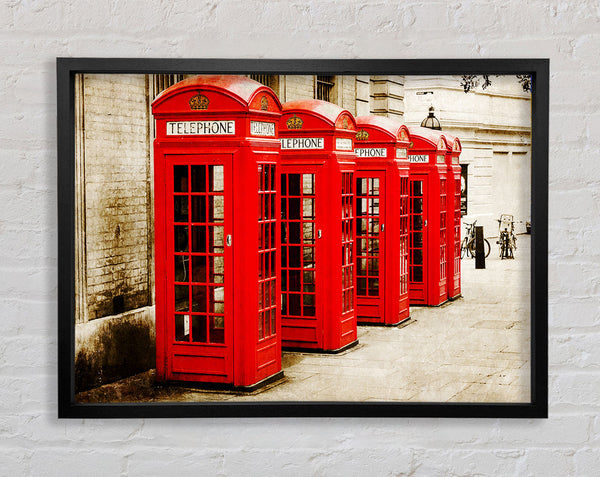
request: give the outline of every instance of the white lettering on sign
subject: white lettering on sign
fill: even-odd
[[[354,150],[357,157],[382,157],[384,158],[387,157],[387,152],[386,148],[357,148]]]
[[[339,150],[348,151],[352,151],[353,149],[353,144],[352,139],[348,138],[336,138],[336,149]]]
[[[175,122],[167,122],[167,135],[235,135],[235,121],[177,121]]]
[[[397,148],[396,151],[396,158],[399,159],[406,159],[407,157],[407,149],[403,148]]]
[[[324,149],[324,138],[280,138],[281,146],[282,149]]]
[[[275,137],[275,124],[270,122],[251,121],[250,127],[250,131],[251,135],[256,136],[266,136]]]
[[[445,156],[443,155],[437,155],[437,163],[445,163]]]
[[[408,156],[409,160],[409,162],[414,163],[428,163],[430,157],[426,154],[422,154],[420,155],[410,155]]]

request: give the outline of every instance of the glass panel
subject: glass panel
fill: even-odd
[[[174,192],[188,192],[188,166],[174,166]]]
[[[209,311],[212,313],[224,313],[224,287],[220,286],[209,286]]]
[[[300,194],[300,174],[290,174],[288,175],[289,179],[289,188],[288,195],[291,196],[299,196]]]
[[[209,222],[224,222],[224,196],[218,195],[216,196],[209,196]]]
[[[302,316],[301,303],[301,295],[299,294],[290,294],[288,295],[289,301],[289,306],[288,315],[298,316]]]
[[[211,316],[210,329],[210,343],[224,343],[224,316]]]
[[[288,201],[288,211],[287,209],[288,218],[292,220],[299,220],[301,217],[301,198],[289,198]]]
[[[355,180],[357,185],[356,188],[357,192],[357,196],[366,196],[367,194],[367,179],[365,178],[359,178]]]
[[[379,178],[369,178],[369,194],[374,196],[378,196],[379,194]]]
[[[206,330],[207,318],[205,315],[201,315],[197,316],[192,316],[192,342],[207,342],[207,332]]]
[[[379,272],[379,259],[369,259],[369,275],[372,276],[376,276]]]
[[[304,294],[303,297],[303,304],[306,306],[314,306],[315,302],[315,295],[311,294]]]
[[[423,280],[423,272],[421,267],[414,267],[413,270],[413,281],[416,282],[422,282]]]
[[[264,333],[263,327],[264,319],[264,312],[259,312],[258,315],[258,329],[259,339],[263,339],[265,334]]]
[[[303,174],[303,194],[306,195],[313,195],[314,193],[314,174]]]
[[[418,249],[414,249],[413,251],[412,249],[412,263],[416,265],[421,265],[423,262],[423,255],[422,250]]]
[[[206,222],[206,196],[191,196],[192,206],[192,222]]]
[[[306,223],[303,223],[303,233],[304,243],[313,243],[314,241],[314,223],[310,222]]]
[[[206,282],[206,256],[192,256],[192,282]]]
[[[372,235],[378,235],[379,233],[379,219],[377,218],[370,218],[368,224],[369,222],[369,234]]]
[[[313,271],[306,271],[306,269],[303,273],[303,280],[305,284],[314,284],[315,282],[315,272]]]
[[[413,247],[418,248],[422,248],[423,244],[423,236],[422,232],[414,232],[412,236],[413,238]]]
[[[206,253],[206,226],[192,226],[192,252],[201,253]]]
[[[209,192],[222,192],[224,189],[224,174],[222,165],[209,165]]]
[[[210,274],[209,283],[217,283],[219,284],[224,282],[224,256],[209,256],[210,266]]]
[[[174,222],[188,222],[188,196],[174,196]]]
[[[175,256],[174,258],[175,266],[174,281],[179,282],[183,282],[188,281],[189,256]]]
[[[377,278],[369,278],[368,280],[368,284],[369,290],[368,288],[369,294],[370,296],[378,295],[379,291],[379,279]]]
[[[411,218],[413,218],[413,227],[412,227],[414,231],[419,231],[423,229],[423,219],[421,215],[415,215]]]
[[[300,222],[289,222],[288,227],[289,233],[288,242],[292,244],[301,244]]]
[[[192,312],[206,312],[207,304],[206,286],[192,286]]]
[[[189,287],[186,285],[175,285],[175,290],[174,307],[175,311],[189,311]]]
[[[174,226],[174,252],[188,252],[188,226]]]
[[[211,248],[210,252],[219,253],[224,252],[224,226],[209,226],[209,232],[211,236]]]
[[[275,334],[276,332],[276,309],[274,308],[273,307],[270,311],[271,330],[271,334]]]
[[[289,248],[288,246],[289,254],[289,267],[295,268],[299,268],[301,265],[301,247],[297,246],[290,246]]]
[[[286,196],[287,194],[287,174],[282,174],[281,177],[281,194],[282,196]]]
[[[299,270],[289,270],[289,274],[288,289],[290,291],[301,291],[301,271]]]
[[[192,165],[191,167],[192,171],[191,172],[192,192],[206,192],[206,165]]]
[[[175,314],[175,341],[189,341],[189,315]]]
[[[366,295],[366,291],[367,279],[365,278],[358,278],[357,281],[357,294],[360,296],[364,296]]]
[[[303,247],[303,255],[304,267],[311,267],[314,262],[314,247]]]
[[[367,259],[365,258],[358,258],[357,261],[357,276],[366,276],[367,274]]]
[[[314,198],[303,198],[303,218],[306,219],[314,219]]]
[[[415,196],[421,197],[423,194],[423,182],[421,181],[413,181],[412,183],[413,191],[412,195]]]

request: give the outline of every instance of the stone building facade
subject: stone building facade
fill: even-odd
[[[154,367],[155,354],[154,315],[153,212],[153,152],[154,124],[149,105],[160,91],[185,77],[181,75],[85,75],[76,77],[76,285],[76,392]],[[522,173],[530,167],[530,122],[527,113],[530,103],[528,95],[519,91],[516,82],[500,80],[488,91],[465,95],[459,85],[459,77],[249,75],[273,89],[282,102],[303,99],[319,98],[338,104],[357,116],[372,114],[384,115],[409,125],[419,125],[432,103],[444,129],[461,139],[463,147],[461,161],[469,165],[469,216],[479,217],[489,231],[497,214],[515,212],[515,216],[526,218],[529,195],[529,175]],[[427,94],[416,94],[423,91],[433,91]]]

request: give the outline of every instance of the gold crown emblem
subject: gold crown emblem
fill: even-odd
[[[438,149],[445,149],[445,144],[443,139],[441,137],[438,145]]]
[[[342,125],[343,129],[348,129],[348,117],[346,116],[344,116],[342,120]]]
[[[189,100],[189,104],[191,109],[194,110],[206,110],[208,107],[209,103],[209,99],[205,96],[199,93],[198,93]]]
[[[261,99],[261,110],[266,111],[268,110],[268,100],[266,96],[264,94]]]
[[[369,136],[369,134],[366,130],[362,129],[356,133],[356,140],[363,141],[368,140]]]
[[[295,115],[294,116],[288,119],[286,123],[288,129],[301,129],[303,126],[303,120]]]
[[[403,141],[407,141],[408,139],[405,131],[403,130],[402,129],[400,139]]]

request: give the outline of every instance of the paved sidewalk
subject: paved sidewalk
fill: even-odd
[[[78,402],[151,401],[356,401],[471,402],[530,402],[530,235],[519,235],[515,260],[500,260],[494,238],[490,240],[492,252],[486,261],[486,270],[475,270],[474,259],[463,259],[462,264],[462,298],[438,307],[411,307],[411,319],[407,325],[398,327],[359,326],[359,345],[338,355],[284,352],[283,357],[284,380],[252,393],[202,391],[190,388],[154,386],[154,370],[77,395]]]

